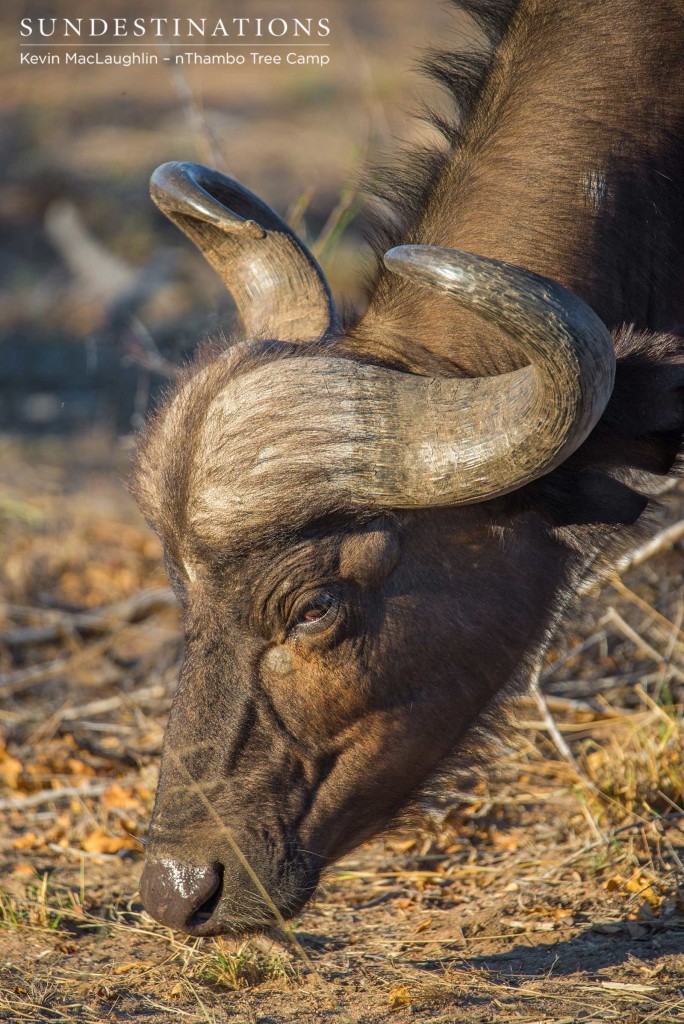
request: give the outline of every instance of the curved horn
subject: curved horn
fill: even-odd
[[[365,386],[365,436],[375,436],[365,466],[357,462],[355,483],[361,498],[395,507],[420,507],[474,503],[508,493],[553,470],[583,443],[603,413],[614,386],[615,358],[611,335],[596,314],[580,299],[559,284],[515,266],[463,252],[428,246],[408,245],[391,249],[384,257],[389,269],[412,281],[448,294],[457,302],[504,330],[529,361],[530,365],[502,376],[471,379],[422,377],[366,366],[364,376],[372,372],[373,387]]]
[[[330,291],[322,271],[313,256],[284,221],[271,208],[238,182],[201,165],[184,162],[169,162],[158,167],[152,175],[150,189],[153,201],[198,247],[224,281],[232,295],[248,337],[270,337],[287,342],[312,342],[337,328],[337,315]]]

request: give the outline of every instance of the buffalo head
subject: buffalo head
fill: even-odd
[[[450,249],[413,245],[388,251],[385,265],[416,287],[442,293],[508,334],[528,365],[504,375],[471,379],[417,374],[355,358],[342,336],[327,284],[316,261],[276,214],[238,184],[195,164],[166,164],[153,175],[152,195],[161,208],[201,247],[233,293],[247,338],[197,360],[150,424],[139,453],[136,488],[142,508],[164,542],[168,573],[185,612],[186,654],[166,736],[162,768],[141,890],[146,908],[158,919],[197,936],[259,929],[297,913],[314,891],[323,867],[387,824],[452,752],[476,718],[528,665],[545,636],[565,569],[557,548],[529,516],[519,515],[514,532],[495,515],[496,500],[554,469],[582,443],[599,419],[612,390],[615,357],[610,334],[589,308],[561,286],[516,267]]]

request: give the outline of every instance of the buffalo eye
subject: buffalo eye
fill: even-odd
[[[309,598],[297,608],[292,623],[293,628],[299,630],[314,631],[318,628],[327,627],[335,618],[339,606],[339,602],[335,595],[327,591],[323,591]]]

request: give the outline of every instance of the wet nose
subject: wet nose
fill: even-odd
[[[218,901],[222,880],[220,870],[214,867],[200,867],[176,861],[169,858],[147,860],[140,882],[140,894],[146,911],[159,922],[167,926],[193,934],[209,920]]]

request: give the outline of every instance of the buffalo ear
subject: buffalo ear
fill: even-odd
[[[369,522],[360,530],[345,538],[340,552],[339,569],[341,578],[372,589],[380,586],[395,568],[400,554],[400,547],[397,526],[384,515]]]

